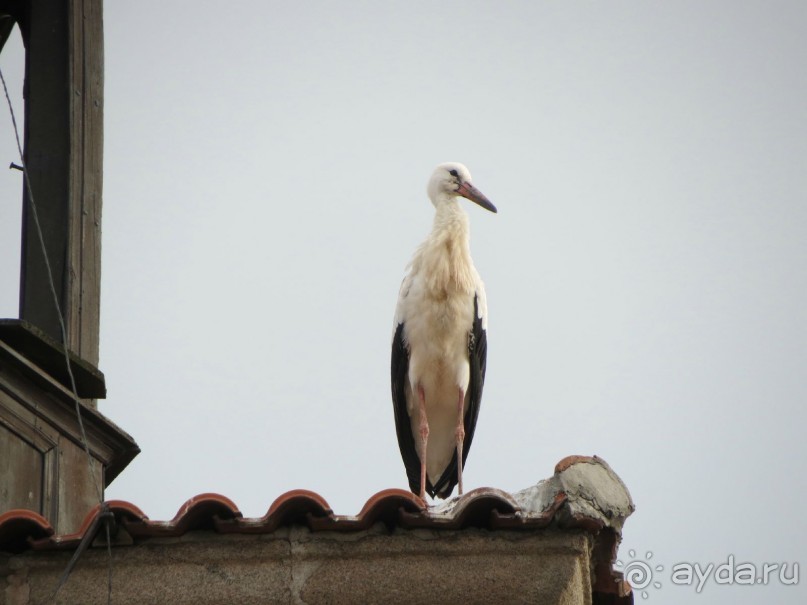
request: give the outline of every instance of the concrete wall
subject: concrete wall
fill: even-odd
[[[285,527],[269,535],[224,535],[207,531],[189,532],[179,538],[152,539],[128,546],[112,547],[112,602],[118,605],[150,603],[195,604],[224,603],[531,603],[567,605],[592,603],[590,559],[593,539],[587,532],[570,530],[513,531],[468,528],[460,531],[395,529],[392,533],[381,523],[364,532],[312,532],[302,527]],[[46,604],[73,552],[30,551],[19,555],[0,555],[0,605]],[[109,560],[105,546],[99,544],[85,552],[54,603],[90,604],[107,602]]]

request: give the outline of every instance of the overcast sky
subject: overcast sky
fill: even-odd
[[[490,314],[488,372],[481,413],[465,474],[466,487],[491,486],[514,492],[551,475],[556,462],[568,454],[598,454],[625,480],[638,508],[626,524],[620,556],[653,554],[662,588],[649,591],[649,603],[802,602],[807,585],[723,586],[708,581],[701,594],[669,582],[674,563],[772,562],[807,565],[805,405],[807,390],[807,3],[796,1],[697,1],[664,2],[238,2],[203,10],[197,2],[105,3],[105,142],[101,362],[109,393],[99,410],[134,436],[143,451],[107,490],[107,497],[132,501],[153,519],[171,519],[184,501],[200,492],[215,491],[232,498],[246,516],[262,516],[276,497],[295,487],[317,491],[341,514],[356,514],[372,493],[407,484],[395,434],[388,380],[392,314],[406,263],[431,226],[433,211],[424,189],[435,163],[465,162],[479,187],[500,210],[495,216],[469,204],[473,257],[487,287]],[[0,317],[17,317],[21,172],[0,170]],[[22,49],[16,32],[0,57],[21,116]],[[17,159],[9,120],[0,113],[0,166]]]

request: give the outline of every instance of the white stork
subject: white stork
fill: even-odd
[[[470,254],[468,217],[460,205],[459,196],[464,197],[495,213],[496,207],[471,184],[471,175],[463,164],[446,162],[436,168],[428,184],[428,194],[436,210],[432,232],[415,253],[400,289],[395,315],[391,365],[392,394],[398,442],[412,492],[424,499],[426,491],[433,497],[448,498],[457,484],[459,495],[463,493],[462,470],[471,444],[478,415],[486,370],[486,351],[487,306],[483,283],[474,266]]]

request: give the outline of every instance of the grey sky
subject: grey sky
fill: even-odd
[[[719,2],[307,3],[241,2],[205,12],[192,2],[105,3],[106,73],[101,362],[110,395],[99,409],[134,436],[144,451],[111,486],[106,497],[132,501],[153,519],[170,519],[185,500],[207,490],[231,497],[246,516],[261,516],[280,493],[298,487],[316,490],[341,514],[354,514],[379,489],[407,486],[394,432],[388,366],[394,304],[407,261],[432,225],[425,184],[437,162],[458,160],[470,167],[476,185],[500,208],[495,217],[468,203],[474,260],[486,284],[490,314],[488,374],[480,417],[465,473],[466,487],[493,486],[514,492],[552,474],[553,465],[567,454],[599,454],[625,480],[639,508],[627,524],[621,553],[653,551],[656,563],[740,561],[807,563],[803,520],[807,363],[807,3],[726,1]],[[0,170],[0,317],[17,316],[20,172]],[[798,587],[706,585],[699,601],[713,603],[797,602],[806,595],[803,580]],[[23,62],[17,34],[0,56],[0,66],[19,94]],[[651,603],[698,602],[694,589],[671,586],[665,570]],[[8,117],[0,118],[0,160],[16,160]]]

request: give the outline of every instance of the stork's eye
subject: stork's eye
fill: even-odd
[[[458,177],[458,171],[455,169],[453,169],[449,171],[449,174],[454,177]]]

